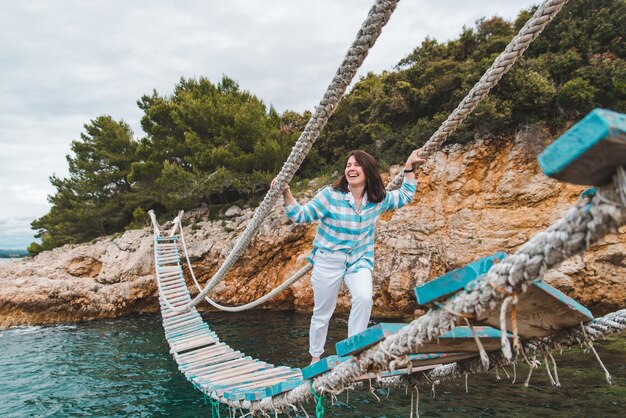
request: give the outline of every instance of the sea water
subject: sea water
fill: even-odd
[[[73,324],[50,326],[18,327],[0,331],[0,417],[55,417],[78,416],[116,417],[194,417],[211,416],[211,407],[178,370],[165,341],[159,315],[143,315],[111,320],[102,320]],[[543,365],[534,371],[530,386],[522,386],[529,368],[518,366],[516,383],[512,383],[512,368],[508,368],[509,378],[501,369],[499,382],[494,373],[468,376],[467,389],[463,379],[420,389],[419,413],[423,417],[537,417],[541,416],[586,417],[623,417],[626,410],[626,336],[623,334],[595,344],[598,352],[613,377],[614,385],[608,385],[593,355],[577,349],[555,356],[562,388],[552,387]],[[308,364],[307,352],[309,316],[288,312],[255,311],[235,314],[225,313],[204,314],[204,318],[225,342],[249,355],[274,364],[302,367]],[[350,392],[324,401],[327,417],[410,417],[411,393],[396,389],[389,392],[383,390]],[[327,349],[329,353],[336,342],[344,338],[347,326],[346,317],[339,315],[332,320]],[[315,406],[310,402],[306,407],[309,415],[314,416]],[[229,415],[222,409],[221,417]]]

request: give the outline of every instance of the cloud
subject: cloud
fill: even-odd
[[[176,2],[162,0],[110,1],[59,0],[55,1],[0,2],[0,25],[3,29],[0,45],[0,184],[6,202],[0,214],[15,224],[13,239],[22,242],[32,235],[27,221],[18,221],[16,214],[28,214],[33,219],[47,212],[46,195],[52,192],[48,177],[55,172],[59,177],[67,174],[66,156],[70,151],[70,141],[78,139],[85,123],[103,114],[127,121],[139,138],[141,112],[136,105],[138,98],[155,90],[168,96],[180,78],[205,76],[215,82],[225,74],[278,110],[312,110],[320,100],[373,3],[369,0],[321,0],[313,2],[286,0],[249,1],[244,0],[222,1],[191,0]],[[461,3],[456,0],[405,1],[400,3],[357,75],[391,69],[428,35],[442,41],[456,37],[464,25],[472,25],[477,18],[496,14],[510,19],[534,2],[525,0],[487,0]]]

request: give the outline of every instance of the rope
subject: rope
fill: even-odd
[[[207,296],[205,296],[205,300],[214,307],[223,311],[232,312],[238,312],[257,307],[261,305],[293,284],[302,278],[310,269],[309,265],[308,265],[301,269],[279,286],[267,294],[247,304],[239,306],[225,306],[216,302]],[[184,230],[181,222],[182,216],[182,210],[180,216],[177,218],[180,231],[181,244],[188,268],[194,283],[198,291],[202,292],[202,288],[199,283],[195,275],[189,256],[184,235]]]
[[[542,4],[519,32],[512,40],[461,102],[436,131],[422,147],[421,157],[426,159],[431,156],[471,113],[498,82],[510,69],[519,57],[521,57],[532,41],[533,42],[569,0],[548,0]],[[399,173],[389,184],[389,188],[397,188],[402,181],[403,173]]]
[[[220,282],[241,255],[273,206],[284,184],[288,184],[307,154],[341,98],[347,86],[375,41],[397,5],[397,1],[387,1],[379,0],[372,8],[358,35],[316,111],[309,121],[280,172],[274,186],[270,189],[247,227],[222,265],[205,287],[192,301],[181,307],[173,307],[174,312],[184,312],[204,299],[217,308],[233,312],[248,309],[260,305],[255,303],[238,307],[227,307],[213,303],[205,297],[211,289]],[[425,159],[432,155],[469,115],[525,51],[533,40],[537,38],[550,21],[555,17],[568,0],[547,0],[536,12],[496,59],[491,66],[447,119],[423,146],[420,156]],[[297,281],[313,268],[309,263],[293,276],[284,282],[279,291],[273,292],[272,296],[278,293]],[[400,186],[404,173],[399,173],[387,186],[387,190],[392,190]],[[370,42],[363,46],[362,33]]]
[[[293,148],[276,178],[277,180],[267,193],[262,202],[257,208],[253,217],[243,233],[237,240],[233,248],[219,269],[209,281],[205,287],[191,302],[179,307],[173,307],[173,312],[185,312],[203,300],[206,296],[224,277],[240,257],[249,244],[274,205],[284,185],[290,181],[336,108],[359,68],[395,9],[399,0],[377,0],[371,9],[348,52],[326,92]]]
[[[523,292],[537,278],[541,278],[547,270],[556,266],[568,258],[583,251],[608,233],[615,231],[626,222],[626,208],[607,204],[593,198],[588,207],[573,206],[565,215],[546,230],[536,235],[517,251],[492,267],[487,274],[483,276],[474,289],[469,289],[455,298],[450,304],[453,311],[479,315],[493,309],[506,297],[494,289],[490,283],[509,292]],[[383,369],[397,356],[414,352],[423,344],[452,329],[456,317],[445,310],[437,309],[429,312],[359,356],[359,361],[349,360],[323,376],[318,377],[315,381],[317,385],[337,389],[349,385],[356,377],[366,373]],[[613,324],[601,323],[602,329],[590,331],[588,336],[593,337],[593,333],[602,334],[616,326],[623,330],[626,325],[626,314],[622,322],[617,321]],[[299,386],[284,396],[292,403],[304,399],[309,395]],[[619,193],[616,180],[602,188],[602,192],[611,198]],[[259,402],[262,408],[265,401]]]
[[[316,402],[316,414],[317,418],[323,418],[325,411],[324,405],[323,404],[323,399],[324,399],[323,395],[318,395],[315,391],[313,387],[313,381],[310,381],[310,390],[314,397]]]

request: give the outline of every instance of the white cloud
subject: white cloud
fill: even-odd
[[[319,1],[273,0],[259,1],[224,1],[190,0],[178,2],[159,0],[121,1],[33,0],[22,2],[0,2],[0,57],[0,188],[9,202],[0,211],[0,219],[8,219],[14,226],[12,238],[20,242],[30,239],[29,222],[47,211],[45,195],[52,191],[47,178],[53,173],[63,176],[67,173],[65,155],[69,153],[71,141],[79,138],[83,124],[105,113],[128,122],[139,137],[141,112],[136,105],[138,98],[155,90],[168,95],[180,78],[205,76],[217,82],[225,73],[279,111],[312,109],[319,101],[373,3],[369,0]],[[464,25],[472,25],[479,17],[496,15],[511,19],[522,9],[535,3],[527,0],[487,0],[472,2],[445,0],[412,1],[404,0],[400,4],[358,74],[391,69],[428,35],[442,41],[456,37]],[[0,232],[0,247],[7,238],[6,232]]]

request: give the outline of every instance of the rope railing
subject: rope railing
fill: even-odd
[[[620,196],[626,192],[626,184],[620,175],[616,174],[614,180],[605,186],[598,188],[598,192],[588,203],[575,205],[560,219],[544,231],[540,232],[514,253],[493,266],[472,289],[467,290],[446,304],[446,309],[431,310],[382,342],[360,354],[358,361],[349,360],[328,373],[315,379],[313,386],[316,391],[339,392],[351,384],[354,379],[366,373],[384,370],[391,362],[408,364],[407,354],[417,352],[420,346],[451,330],[459,318],[453,312],[467,316],[478,316],[493,309],[508,296],[525,292],[530,283],[575,254],[581,253],[608,233],[615,232],[626,222],[626,201],[622,201]],[[249,404],[247,408],[273,409],[277,407],[285,408],[292,404],[311,399],[308,385],[303,385],[287,393],[270,399],[258,401],[258,405]]]
[[[480,358],[471,358],[440,366],[430,370],[413,373],[408,375],[376,379],[370,383],[376,387],[389,387],[396,388],[420,385],[429,386],[443,382],[462,378],[466,375],[471,374],[483,373],[498,368],[503,368],[512,364],[528,362],[529,359],[542,356],[577,346],[587,348],[586,344],[626,331],[626,309],[622,309],[594,319],[582,328],[577,327],[572,329],[565,330],[547,337],[530,339],[523,342],[511,360],[507,359],[501,351],[489,352],[490,366],[486,369]],[[363,385],[358,383],[350,385],[349,389],[360,389]]]
[[[203,300],[210,290],[214,288],[225,276],[242,254],[274,205],[284,184],[288,184],[299,167],[339,103],[359,68],[395,9],[399,0],[377,0],[370,10],[355,39],[327,90],[312,116],[308,122],[276,178],[275,185],[269,189],[262,202],[257,208],[253,217],[245,230],[236,241],[233,248],[223,263],[201,292],[190,302],[178,308],[173,307],[174,312],[185,312]]]
[[[222,305],[205,295],[205,301],[217,309],[228,312],[239,312],[257,307],[279,294],[284,290],[299,280],[310,270],[309,264],[301,269],[280,285],[265,295],[249,303],[238,306],[228,306]],[[181,222],[182,216],[182,210],[178,218],[178,226],[180,230],[180,235],[183,252],[187,265],[189,271],[195,286],[201,293],[202,289],[195,275],[189,256],[184,235],[184,230]]]
[[[312,265],[308,264],[279,286],[263,297],[248,304],[237,307],[227,307],[220,305],[206,297],[211,289],[221,280],[239,258],[247,246],[274,204],[283,185],[288,183],[315,141],[335,106],[342,97],[330,94],[338,80],[345,79],[341,66],[320,105],[308,123],[277,178],[276,184],[268,192],[246,229],[237,241],[233,249],[218,271],[194,299],[188,304],[174,311],[184,311],[195,305],[204,299],[217,308],[227,311],[240,311],[258,306],[296,282],[312,269]],[[426,158],[430,157],[469,115],[489,92],[509,70],[530,45],[569,0],[548,0],[541,5],[499,56],[495,60],[492,65],[470,91],[448,118],[422,147],[421,157]],[[379,14],[388,13],[384,21],[378,20],[377,24],[365,22],[359,34],[375,32],[377,37],[396,5],[381,5],[377,3],[370,12],[370,16]],[[363,51],[364,46],[355,47],[360,41],[358,36],[343,63],[351,63],[354,72],[357,59],[352,57],[351,50]],[[404,175],[400,172],[387,186],[387,191],[398,187]],[[331,102],[336,104],[330,107],[330,113],[323,110]],[[370,48],[376,39],[370,35]],[[323,124],[316,120],[323,119]]]

